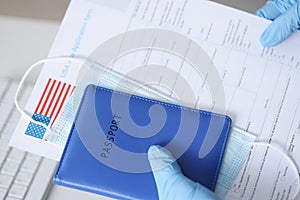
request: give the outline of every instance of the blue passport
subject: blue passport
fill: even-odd
[[[158,199],[156,184],[147,157],[147,152],[150,146],[154,144],[167,148],[174,156],[181,167],[184,175],[213,191],[215,187],[221,165],[222,159],[231,125],[231,119],[227,116],[181,106],[125,93],[116,91],[93,85],[89,85],[86,89],[82,99],[66,145],[59,164],[53,179],[54,183],[60,185],[95,193],[119,199]]]

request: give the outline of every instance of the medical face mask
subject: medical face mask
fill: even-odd
[[[249,155],[250,151],[252,147],[252,142],[254,142],[256,138],[255,136],[248,133],[232,126],[229,138],[228,138],[224,155],[216,187],[214,192],[222,199],[224,199],[226,195],[231,188],[239,173],[242,168],[245,161]]]
[[[31,122],[42,127],[46,131],[45,136],[47,140],[63,148],[66,142],[74,120],[76,112],[78,108],[85,89],[87,85],[92,84],[123,92],[124,92],[171,103],[178,104],[176,100],[163,93],[127,77],[113,70],[107,68],[95,62],[81,58],[59,57],[55,58],[44,59],[35,63],[26,71],[19,84],[15,97],[15,104],[18,111]],[[69,61],[80,64],[83,68],[80,72],[74,93],[69,97],[63,106],[62,110],[54,124],[50,127],[42,122],[33,119],[20,107],[18,102],[19,94],[26,78],[30,72],[40,65],[52,61]],[[295,162],[283,150],[268,143],[255,141],[256,137],[246,132],[234,127],[232,127],[227,143],[216,187],[215,192],[222,200],[231,188],[234,182],[248,157],[253,146],[259,146],[269,148],[274,151],[283,156],[289,161],[299,180],[299,171]],[[294,198],[298,195],[300,185],[298,184],[297,192],[295,192]]]

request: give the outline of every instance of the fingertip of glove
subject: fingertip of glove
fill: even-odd
[[[160,150],[162,147],[158,145],[151,145],[149,149],[148,148],[148,153],[152,153],[155,152],[160,151]]]
[[[167,169],[164,171],[178,171],[178,167],[179,168],[176,163],[176,160],[170,152],[166,149],[165,148],[158,145],[151,145],[148,151],[148,159],[153,172],[154,171],[160,170],[164,168]]]
[[[262,46],[268,48],[273,46],[271,41],[268,35],[269,35],[267,31],[266,31],[261,35],[260,40],[260,42]]]
[[[148,152],[148,159],[151,160],[159,159],[166,160],[170,160],[168,161],[173,162],[175,160],[172,154],[166,149],[165,148],[158,145],[153,145],[149,147]]]
[[[276,27],[274,22],[271,24],[270,24],[262,34],[260,38],[260,42],[263,47],[269,48],[274,46],[278,44],[282,41],[282,36],[277,32],[280,32],[280,30],[277,25]]]

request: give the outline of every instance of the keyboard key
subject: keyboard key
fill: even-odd
[[[7,160],[4,164],[2,168],[1,173],[13,176],[17,171],[19,167],[19,164],[13,161]]]
[[[1,111],[0,113],[1,113],[0,117],[0,121],[3,122],[4,125],[5,123],[6,122],[8,118],[7,113],[9,112]],[[2,103],[0,103],[0,106],[2,106]],[[6,116],[5,114],[6,112]]]
[[[6,200],[21,200],[19,198],[9,197],[9,196],[4,199]]]
[[[21,116],[21,114],[20,114],[18,110],[17,112],[19,113],[17,113],[14,111],[14,112],[10,118],[9,119],[9,123],[14,124],[16,124],[19,120]],[[14,108],[15,111],[17,109]]]
[[[2,130],[5,124],[5,121],[0,121],[0,132]],[[1,132],[0,135],[1,137]]]
[[[7,142],[3,142],[3,146],[0,146],[0,150],[1,152],[8,153],[11,147],[7,145]],[[2,145],[1,142],[2,142],[0,139],[0,145]]]
[[[10,114],[12,109],[13,109],[13,104],[10,103],[0,102],[0,108],[2,117],[1,118],[4,116],[7,120],[7,118]]]
[[[0,149],[0,169],[1,167],[1,166],[7,155],[7,152],[1,151]]]
[[[10,140],[12,133],[12,131],[5,131],[5,130],[1,133],[0,138],[1,136],[1,140],[8,140],[6,139],[2,139],[4,138],[8,138]]]
[[[26,158],[26,159],[30,159],[38,162],[41,160],[41,156],[39,156],[35,154],[31,153],[27,153]]]
[[[0,187],[8,189],[6,188],[9,188],[13,180],[13,177],[11,176],[9,176],[5,174],[0,174]]]
[[[5,134],[1,134],[0,137],[1,140],[6,142],[8,144],[11,137],[11,135]],[[7,144],[7,146],[8,146],[8,145]]]
[[[23,163],[21,167],[21,171],[29,172],[30,173],[34,173],[38,166],[39,162],[29,159],[25,159],[25,161]]]
[[[11,82],[9,85],[9,87],[3,99],[2,98],[2,102],[8,103],[11,102],[12,99],[14,99],[15,93],[17,89],[18,85],[18,82],[14,81],[15,82]],[[14,101],[13,103],[13,100],[11,104],[13,105]]]
[[[7,120],[9,115],[10,115],[11,111],[11,109],[12,107],[7,105],[7,103],[1,102],[0,103],[1,115],[0,117],[1,121],[5,121]]]
[[[12,136],[12,134],[16,127],[16,123],[13,123],[10,122],[6,123],[6,124],[4,132],[7,134],[10,133]]]
[[[4,152],[8,152],[10,149],[10,147],[8,145],[8,141],[4,140],[1,140],[1,134],[0,137],[0,151]]]
[[[1,100],[5,92],[9,81],[4,79],[1,79],[0,82],[0,98]]]
[[[25,186],[20,185],[16,184],[14,184],[10,189],[8,195],[10,197],[14,197],[16,198],[23,199],[26,193],[27,189],[27,187]]]
[[[1,200],[4,199],[5,195],[6,197],[7,189],[1,188],[0,188],[0,198]]]
[[[16,162],[19,163],[22,161],[25,155],[25,152],[21,150],[14,148],[9,152],[7,159],[7,160],[11,160]]]
[[[25,172],[19,171],[19,172],[16,177],[15,179],[15,183],[22,185],[28,186],[30,183],[33,177],[33,174]]]

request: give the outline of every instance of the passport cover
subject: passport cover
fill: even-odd
[[[153,143],[167,148],[174,156],[181,167],[183,174],[191,179],[200,183],[209,189],[214,190],[220,168],[225,147],[231,124],[231,120],[228,116],[189,108],[112,90],[89,84],[86,88],[66,145],[59,164],[53,179],[54,183],[60,185],[95,193],[119,199],[158,199],[156,185],[147,156],[147,151]]]

